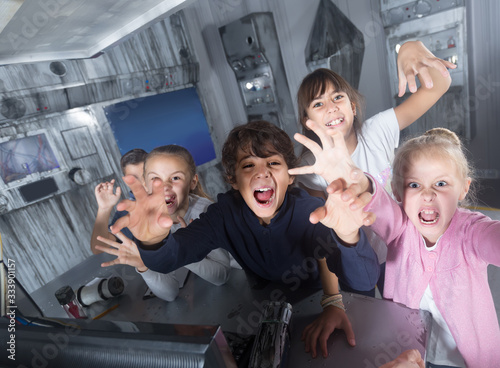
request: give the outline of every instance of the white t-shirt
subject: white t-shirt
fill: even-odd
[[[392,193],[391,187],[392,167],[395,151],[399,143],[400,131],[396,116],[393,107],[377,114],[364,122],[358,140],[357,146],[351,157],[356,165],[362,170],[370,174],[390,193]],[[318,191],[323,191],[326,195],[326,188],[328,184],[325,179],[318,175],[314,174],[309,174],[305,175],[298,175],[295,180],[305,187]],[[377,254],[380,263],[386,262],[387,248],[385,242],[380,238],[368,227],[363,227],[364,230],[370,243]],[[309,165],[313,165],[315,161],[314,156],[309,150],[302,155],[301,160],[302,166]]]
[[[241,268],[230,254],[224,249],[219,248],[212,251],[201,261],[184,266],[192,272],[204,279],[215,285],[219,285],[224,284],[227,280],[231,267],[237,268]],[[177,297],[179,290],[179,283],[176,277],[176,271],[166,274],[156,272],[148,269],[148,270],[140,274],[143,278],[148,286],[155,295],[160,298],[168,301],[172,301]],[[198,218],[201,213],[205,212],[207,208],[212,202],[205,198],[190,194],[189,197],[189,206],[184,218],[188,225],[192,219]],[[174,224],[171,228],[171,234],[181,228],[181,224]]]
[[[447,325],[434,300],[432,292],[428,285],[420,302],[420,309],[430,312],[432,316],[427,337],[426,351],[425,360],[436,365],[443,365],[457,367],[466,367],[464,360],[457,348],[456,343]],[[426,247],[426,251],[432,251],[437,247],[439,240],[433,247]]]

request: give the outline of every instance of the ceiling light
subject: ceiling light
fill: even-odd
[[[14,16],[14,15],[24,2],[26,0],[2,0],[0,3],[0,34]]]

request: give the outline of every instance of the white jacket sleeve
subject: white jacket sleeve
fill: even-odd
[[[226,250],[219,248],[210,252],[206,257],[206,258],[198,262],[187,265],[185,267],[200,277],[213,284],[218,286],[224,284],[228,280],[231,268],[230,263],[230,255]]]
[[[138,272],[143,278],[146,283],[153,293],[159,298],[170,302],[171,301],[175,300],[179,293],[179,283],[175,275],[175,271],[171,272],[167,274],[159,273],[148,269],[147,271],[143,272]]]

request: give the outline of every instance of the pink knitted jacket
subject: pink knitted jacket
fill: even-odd
[[[437,306],[446,322],[468,367],[487,368],[500,367],[500,328],[487,278],[487,264],[493,264],[500,267],[500,221],[494,221],[482,214],[459,208],[453,217],[449,227],[440,239],[437,248],[433,251],[427,251],[422,237],[406,215],[402,207],[391,198],[375,179],[371,182],[376,183],[376,190],[371,202],[364,209],[373,212],[377,218],[372,228],[388,245],[384,293],[384,297],[406,305],[417,310],[426,288],[429,285]]]

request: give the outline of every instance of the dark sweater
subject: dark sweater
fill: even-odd
[[[177,230],[155,246],[144,246],[138,241],[140,255],[147,267],[155,271],[167,273],[187,264],[199,261],[215,248],[223,248],[229,251],[244,269],[264,279],[285,284],[294,289],[299,286],[320,287],[319,274],[315,258],[326,256],[329,269],[337,275],[341,282],[357,290],[370,290],[374,288],[379,275],[379,266],[377,257],[362,231],[360,240],[355,247],[346,247],[341,245],[334,231],[321,224],[311,224],[309,220],[310,213],[324,204],[323,200],[310,195],[302,189],[292,188],[288,192],[279,211],[267,226],[263,226],[244,201],[238,191],[232,190],[218,196],[218,202],[209,206],[206,213],[202,214],[186,228]]]

